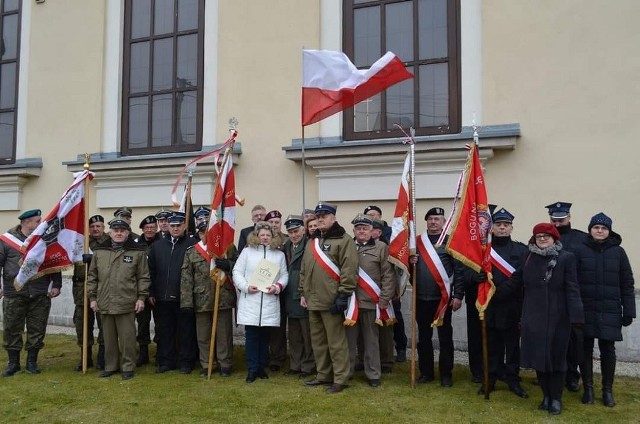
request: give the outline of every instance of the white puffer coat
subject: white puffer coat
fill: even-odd
[[[280,304],[279,295],[270,295],[260,291],[252,294],[248,292],[249,279],[262,259],[266,259],[279,265],[280,270],[276,282],[281,294],[288,282],[288,275],[284,253],[278,249],[274,243],[279,243],[276,239],[268,246],[258,244],[255,235],[250,234],[248,244],[242,251],[233,269],[233,283],[238,290],[237,323],[243,325],[276,327],[280,325]]]

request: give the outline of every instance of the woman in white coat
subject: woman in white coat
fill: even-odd
[[[245,326],[246,341],[245,346],[248,373],[246,381],[251,384],[258,377],[264,379],[269,378],[264,369],[267,364],[269,347],[270,327],[278,327],[280,323],[280,301],[278,296],[287,284],[288,280],[288,275],[284,253],[278,249],[279,240],[274,239],[273,232],[270,224],[266,222],[257,222],[254,229],[247,239],[247,245],[242,251],[233,269],[233,278],[234,284],[239,291],[237,323]],[[263,292],[249,282],[257,267],[263,259],[275,264],[280,268],[270,287]]]

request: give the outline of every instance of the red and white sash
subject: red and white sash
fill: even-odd
[[[375,323],[381,326],[384,325],[392,325],[397,321],[395,315],[392,305],[388,303],[387,308],[381,309],[379,305],[381,291],[379,287],[371,277],[361,268],[359,268],[358,275],[358,284],[370,297],[376,305],[376,318]]]
[[[506,276],[510,278],[514,271],[515,273],[515,268],[512,266],[503,258],[492,248],[490,253],[491,257],[491,263],[501,272]]]
[[[440,289],[441,297],[432,325],[434,327],[442,325],[445,313],[448,307],[451,289],[451,279],[447,273],[438,254],[429,239],[426,232],[423,232],[417,240],[417,249],[422,259],[431,273]]]
[[[23,244],[23,241],[22,241],[13,235],[7,232],[8,233],[1,234],[0,236],[0,240],[4,241],[6,244],[15,250],[22,254],[24,252],[22,248]]]
[[[206,245],[201,241],[198,242],[198,243],[194,245],[194,247],[199,254],[204,258],[206,262],[210,264],[211,262],[211,258],[208,253],[207,250]]]

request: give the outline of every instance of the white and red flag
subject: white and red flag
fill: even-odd
[[[403,63],[395,54],[388,52],[368,69],[359,70],[344,53],[336,51],[320,50],[303,50],[302,112],[302,126],[306,126],[317,122],[352,106],[375,95],[389,87],[414,76],[406,69]]]
[[[227,149],[223,159],[222,167],[218,174],[218,178],[211,207],[211,214],[207,232],[207,251],[214,258],[223,258],[228,248],[234,240],[236,221],[235,202],[236,204],[235,183],[232,152],[233,146],[233,142]],[[212,260],[212,267],[215,265]]]
[[[60,200],[23,244],[24,253],[20,270],[14,281],[15,290],[21,290],[28,281],[46,274],[60,271],[69,268],[76,262],[82,262],[82,255],[84,251],[84,233],[85,215],[84,200],[85,190],[84,183],[86,179],[91,180],[95,176],[91,171],[85,171],[74,174],[74,182],[65,192]]]

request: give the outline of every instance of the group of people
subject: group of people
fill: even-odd
[[[407,341],[402,320],[400,272],[388,259],[391,228],[382,219],[382,209],[371,204],[351,221],[351,233],[336,221],[337,206],[323,201],[313,209],[282,219],[282,213],[257,205],[251,210],[253,225],[241,230],[237,249],[232,244],[222,258],[210,258],[206,246],[209,209],[202,207],[195,212],[196,227],[187,232],[185,213],[162,210],[141,220],[140,235],[131,232],[131,208],[118,208],[105,234],[105,219],[98,214],[89,218],[91,254],[83,255],[86,266],[76,266],[73,276],[77,341],[82,346],[85,277],[90,308],[88,366],[94,366],[91,353],[94,322],[99,324],[97,367],[105,378],[122,371],[122,379],[132,379],[136,367],[149,363],[150,325],[152,314],[155,323],[156,373],[177,369],[187,375],[200,363],[202,377],[208,374],[213,305],[218,291],[215,356],[220,376],[232,375],[233,309],[237,310],[236,324],[245,325],[247,382],[268,378],[267,369],[277,373],[289,359],[287,374],[313,378],[303,381],[306,386],[327,386],[326,393],[342,392],[356,372],[363,370],[370,387],[381,385],[381,375],[392,370],[393,363],[406,361]],[[615,406],[612,389],[616,364],[615,342],[622,340],[621,327],[630,325],[635,316],[634,282],[630,264],[610,218],[601,212],[591,219],[587,234],[570,227],[570,203],[558,202],[546,206],[551,220],[535,225],[527,245],[511,240],[514,216],[504,208],[492,209],[492,278],[497,290],[485,313],[488,331],[489,384],[480,388],[481,394],[503,380],[517,397],[529,397],[520,384],[519,368],[534,369],[544,396],[539,408],[559,415],[563,388],[578,392],[580,375],[583,381],[582,403],[594,404],[593,345],[598,338],[602,367],[602,403]],[[411,271],[415,273],[417,302],[415,315],[418,331],[419,384],[436,379],[432,328],[437,327],[439,344],[438,374],[442,387],[451,387],[454,349],[451,316],[466,300],[469,365],[473,382],[481,383],[483,372],[480,323],[475,305],[478,285],[489,276],[471,270],[452,257],[438,241],[445,225],[445,209],[436,206],[425,213],[425,230],[417,239],[417,253],[411,257]],[[51,299],[59,294],[62,279],[59,273],[37,278],[17,293],[10,284],[3,285],[4,345],[10,360],[3,374],[8,377],[19,371],[23,326],[27,325],[27,372],[39,372],[36,359],[43,342]],[[0,236],[0,264],[5,282],[13,280],[19,268],[20,245],[39,224],[40,210],[23,212],[19,225]],[[210,272],[212,259],[219,273],[213,278]]]

